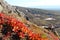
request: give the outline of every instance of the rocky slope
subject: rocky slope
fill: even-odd
[[[55,11],[47,10],[38,9],[34,8],[26,8],[22,7],[14,6],[12,7],[16,7],[17,10],[22,11],[25,15],[25,17],[28,17],[29,21],[30,21],[40,26],[43,25],[47,25],[51,24],[55,25],[56,24],[60,24],[59,19],[60,21],[60,13]],[[52,18],[57,20],[55,20],[47,21],[43,19],[47,19],[48,18]]]
[[[41,26],[41,25],[49,25],[49,24],[53,24],[53,25],[60,24],[59,20],[60,21],[60,13],[59,12],[51,11],[51,10],[42,10],[42,9],[36,9],[36,8],[24,8],[25,7],[11,6],[11,5],[9,5],[7,2],[3,2],[2,6],[4,7],[4,11],[3,12],[7,11],[8,10],[8,12],[7,13],[10,13],[11,12],[11,13],[17,13],[20,16],[20,14],[23,15],[26,19],[28,19],[30,22],[32,22],[38,25],[38,26]],[[47,21],[43,19],[46,19],[46,18],[53,18],[56,19],[56,20]],[[7,9],[6,9],[7,8]],[[24,15],[23,14],[24,14]],[[58,21],[57,20],[58,20]]]
[[[57,40],[54,38],[58,38],[51,32],[49,32],[49,31],[38,26],[37,26],[39,23],[35,20],[38,24],[36,25],[36,22],[35,25],[33,21],[32,23],[32,18],[34,22],[34,19],[36,18],[33,18],[37,15],[31,13],[32,12],[28,12],[28,10],[23,11],[22,9],[22,11],[20,10],[16,7],[14,7],[10,5],[6,2],[4,0],[0,0],[0,10],[1,14],[0,12],[1,15],[2,13],[6,15],[9,20],[8,16],[9,17],[15,18],[19,21],[21,21],[25,26],[26,24],[26,27],[34,33],[37,34],[41,34],[42,37],[46,37],[50,40]],[[4,17],[4,16],[1,16],[0,17],[3,17],[1,18],[5,20]],[[2,33],[0,33],[1,37],[2,35]],[[39,13],[38,16],[40,16]],[[24,40],[26,39],[21,39]],[[34,16],[32,15],[36,15]],[[13,21],[12,23],[14,23]],[[29,10],[30,10],[30,9],[29,8]],[[28,16],[27,17],[27,15],[28,15]],[[5,17],[5,18],[6,18],[7,17]],[[38,19],[39,19],[39,18],[38,17]],[[2,19],[0,19],[0,20],[1,20]],[[12,19],[11,18],[11,20],[12,20]],[[16,22],[16,21],[15,20],[15,22]],[[31,21],[31,22],[30,23],[30,21]],[[21,24],[20,23],[20,25],[21,25]],[[0,26],[1,26],[1,25],[0,24]],[[22,26],[23,28],[23,25]],[[0,29],[0,31],[1,31],[1,30]],[[3,34],[3,36],[4,36],[4,35]],[[6,40],[6,39],[5,38],[5,40]],[[7,40],[8,40],[8,39],[7,38]],[[10,40],[10,39],[9,38],[9,40]],[[13,38],[13,40],[14,40],[14,39]],[[16,40],[17,40],[17,39],[16,38]]]

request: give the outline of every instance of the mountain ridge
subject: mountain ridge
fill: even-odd
[[[8,21],[8,24],[10,24],[11,23],[11,26],[17,27],[18,28],[18,27],[22,27],[22,29],[21,30],[25,30],[21,32],[27,32],[27,29],[25,29],[27,27],[29,30],[31,30],[32,32],[36,34],[33,34],[33,35],[38,34],[38,33],[41,34],[41,37],[43,37],[44,39],[45,40],[46,36],[48,37],[49,40],[50,40],[50,37],[52,40],[55,40],[54,38],[58,39],[54,33],[50,32],[49,31],[43,28],[40,25],[44,24],[45,25],[46,24],[46,21],[43,20],[42,19],[46,18],[43,15],[46,15],[44,13],[46,13],[47,14],[46,12],[41,10],[41,11],[37,10],[38,11],[41,12],[41,15],[38,14],[38,15],[34,14],[39,12],[36,12],[36,10],[35,9],[28,9],[27,10],[25,8],[23,9],[23,8],[18,9],[20,8],[14,7],[5,2],[4,0],[0,0],[0,5],[1,6],[0,9],[2,9],[2,10],[0,10],[1,11],[0,17],[2,17],[2,19],[0,19],[1,22],[3,27],[5,27],[5,26],[9,28],[8,26],[10,25],[7,26],[5,25],[5,22],[7,22]],[[18,24],[15,24],[17,22],[17,19],[19,24],[21,24],[17,27],[16,25]],[[5,29],[3,28],[4,30],[2,30],[4,35],[4,31]],[[34,35],[32,39],[36,39],[34,38]],[[24,25],[26,25],[24,29]],[[16,29],[14,28],[16,33]],[[48,15],[51,15],[51,14],[48,14]],[[38,18],[38,20],[35,19]],[[22,23],[19,23],[21,21]],[[14,25],[12,25],[13,23]],[[37,25],[39,25],[38,27]],[[6,14],[4,15],[4,14]],[[5,16],[5,15],[7,15]],[[35,21],[33,22],[33,21]],[[20,25],[22,25],[20,26]],[[17,29],[17,30],[19,30]],[[6,31],[8,31],[6,30]],[[30,32],[28,31],[28,32]],[[20,36],[22,36],[20,35]],[[37,37],[35,36],[35,37]],[[33,14],[32,14],[33,13]],[[48,16],[47,17],[48,17]],[[2,21],[1,21],[2,20]],[[6,24],[7,24],[7,23]],[[48,24],[48,23],[47,23]],[[4,24],[4,25],[3,25]],[[1,26],[1,25],[0,26]],[[0,30],[1,31],[1,30]],[[20,32],[20,31],[19,31]],[[8,32],[9,33],[9,32]],[[24,35],[25,35],[25,34]],[[16,35],[15,35],[16,36]],[[5,36],[4,36],[5,37]],[[48,36],[49,36],[49,37]],[[40,38],[39,38],[40,39]]]

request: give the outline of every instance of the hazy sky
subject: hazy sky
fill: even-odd
[[[9,4],[14,5],[25,7],[37,8],[48,9],[60,9],[60,0],[6,0]]]

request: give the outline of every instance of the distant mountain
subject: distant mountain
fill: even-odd
[[[60,24],[59,20],[60,22],[60,12],[53,10],[46,10],[34,8],[28,8],[16,6],[12,6],[17,8],[15,9],[18,10],[19,13],[20,11],[24,13],[25,14],[25,18],[28,18],[28,20],[40,26],[40,25],[44,25],[53,24]],[[57,20],[55,20],[47,21],[43,19],[47,19],[45,18],[53,18]]]

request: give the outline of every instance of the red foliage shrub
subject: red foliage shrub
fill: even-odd
[[[48,40],[48,38],[43,38],[45,39],[41,38],[42,37],[38,34],[36,34],[34,33],[25,26],[24,23],[21,22],[14,18],[10,16],[6,16],[5,14],[1,13],[0,14],[0,23],[1,25],[5,24],[10,25],[11,28],[12,26],[12,31],[17,33],[19,36],[19,37],[24,38],[27,34],[29,37],[29,39],[27,40]],[[12,32],[10,32],[8,30],[7,35],[8,35]]]

